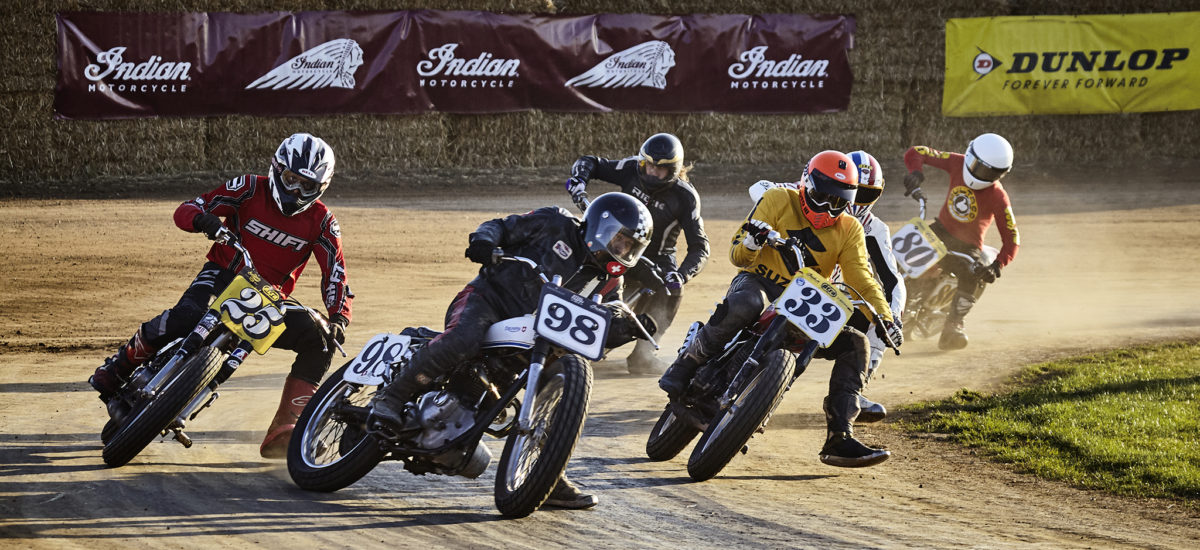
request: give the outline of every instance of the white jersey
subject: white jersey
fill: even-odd
[[[906,289],[903,277],[900,272],[891,247],[890,231],[887,225],[879,219],[868,212],[864,220],[860,219],[864,227],[867,248],[871,266],[896,319],[902,319],[906,298]]]

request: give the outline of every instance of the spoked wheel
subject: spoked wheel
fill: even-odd
[[[215,378],[225,354],[216,348],[206,346],[197,351],[195,355],[187,358],[174,377],[166,382],[154,398],[138,405],[128,415],[129,420],[112,432],[103,449],[102,458],[109,467],[118,467],[124,465],[139,453],[166,429],[192,399]]]
[[[730,407],[714,418],[695,446],[689,458],[687,467],[690,477],[697,481],[704,481],[718,474],[746,444],[757,430],[764,426],[772,412],[782,399],[795,367],[795,356],[784,350],[774,350],[762,357],[760,370],[739,394]]]
[[[678,417],[674,411],[672,405],[669,403],[650,433],[646,446],[647,457],[655,461],[665,461],[673,458],[695,438],[700,431],[687,421]]]
[[[516,430],[508,436],[498,468],[495,485],[495,500],[497,508],[504,516],[523,517],[538,509],[546,499],[565,470],[568,461],[581,433],[588,406],[592,381],[592,374],[589,362],[578,356],[567,354],[542,370],[532,412],[530,429],[527,433]]]
[[[377,386],[365,386],[344,380],[344,373],[351,363],[347,363],[325,381],[302,412],[289,443],[287,457],[288,472],[297,486],[310,491],[333,492],[354,483],[373,469],[384,458],[385,453],[374,438],[367,435],[365,424],[370,401],[377,390]]]

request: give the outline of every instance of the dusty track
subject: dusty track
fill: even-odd
[[[39,547],[393,547],[704,546],[833,547],[1193,547],[1200,538],[1200,517],[1179,505],[1112,498],[1026,477],[932,438],[908,438],[885,425],[860,428],[864,439],[893,449],[896,458],[870,470],[835,470],[816,461],[824,424],[818,407],[828,379],[828,364],[815,363],[788,395],[765,433],[716,479],[696,485],[687,478],[683,458],[659,464],[644,459],[644,440],[664,401],[652,377],[628,377],[619,358],[598,364],[590,416],[569,472],[603,502],[591,511],[543,510],[523,520],[502,520],[492,506],[493,469],[477,480],[415,476],[386,463],[356,485],[332,495],[308,494],[292,486],[282,461],[260,460],[256,449],[275,405],[290,357],[279,351],[252,357],[190,431],[197,444],[188,450],[173,442],[154,443],[127,467],[104,469],[98,435],[104,411],[84,381],[103,357],[140,322],[173,303],[200,265],[207,242],[174,229],[169,214],[182,197],[170,200],[0,202],[0,249],[6,259],[0,297],[0,546]],[[962,387],[990,389],[1027,362],[1141,341],[1200,335],[1196,242],[1200,241],[1200,181],[1177,181],[1175,174],[1130,186],[1125,178],[1066,182],[1014,174],[1011,185],[1024,247],[967,321],[972,345],[961,353],[939,353],[929,341],[910,342],[901,357],[889,357],[867,394],[890,405],[947,395]],[[568,204],[563,195],[474,191],[456,197],[415,197],[396,188],[372,197],[361,193],[329,198],[346,234],[352,287],[358,296],[348,349],[356,349],[374,333],[422,323],[439,328],[444,307],[475,270],[462,256],[466,234],[484,219],[549,203]],[[705,317],[734,273],[726,258],[728,238],[749,205],[741,184],[701,186],[714,254],[707,270],[691,284],[678,324],[664,337],[664,358],[672,354],[688,321]],[[896,227],[916,210],[893,189],[876,210]],[[316,305],[315,265],[296,296]]]

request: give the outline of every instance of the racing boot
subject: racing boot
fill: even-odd
[[[140,328],[126,344],[122,345],[114,355],[105,360],[104,364],[97,368],[89,379],[89,384],[100,393],[99,398],[107,404],[127,381],[130,376],[137,366],[144,362],[154,351],[147,346],[141,332]]]
[[[655,356],[653,352],[653,346],[644,340],[639,340],[631,353],[627,359],[627,366],[629,374],[634,375],[662,375],[667,369],[667,364],[663,361]]]
[[[852,423],[858,411],[857,395],[849,394],[826,396],[824,404],[827,421],[827,439],[819,454],[820,461],[825,464],[838,467],[867,467],[886,461],[891,455],[890,451],[868,447],[853,437]]]
[[[543,505],[548,506],[570,509],[584,509],[593,507],[598,504],[598,499],[595,495],[586,494],[580,491],[578,487],[571,483],[564,474],[559,480]]]
[[[886,408],[881,404],[873,401],[860,394],[857,396],[860,412],[855,421],[861,423],[873,423],[881,421],[886,418],[887,413]]]
[[[977,298],[972,294],[964,292],[957,292],[951,304],[938,344],[940,350],[957,350],[965,348],[969,342],[964,330],[964,318],[974,305]]]
[[[373,396],[367,423],[368,429],[373,429],[377,426],[395,435],[407,430],[413,419],[405,417],[406,405],[426,390],[432,381],[432,376],[414,369],[411,361],[393,379],[384,389]]]
[[[297,420],[305,407],[317,389],[317,385],[288,375],[285,381],[279,406],[260,448],[260,455],[264,458],[282,458],[286,456],[287,448]]]

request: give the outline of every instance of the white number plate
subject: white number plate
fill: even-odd
[[[583,356],[591,360],[598,360],[604,356],[604,347],[611,320],[611,313],[607,308],[564,289],[545,284],[540,298],[535,324],[537,334],[554,344],[569,351]]]
[[[915,218],[902,228],[892,238],[892,248],[896,259],[907,278],[918,278],[928,269],[937,263],[947,253],[945,246],[935,235],[924,220],[920,218]]]
[[[776,311],[785,317],[822,347],[826,347],[831,344],[849,319],[852,306],[847,298],[820,276],[808,268],[800,271],[780,297],[775,301]]]
[[[381,333],[373,337],[362,349],[345,371],[343,377],[346,381],[370,386],[381,385],[384,380],[383,376],[391,364],[398,360],[406,354],[411,340],[409,336]]]

